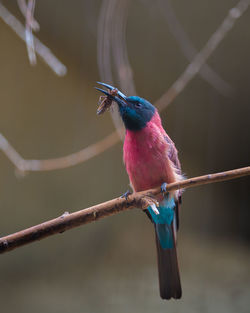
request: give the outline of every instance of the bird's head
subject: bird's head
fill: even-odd
[[[106,95],[112,98],[118,105],[119,111],[125,126],[127,130],[136,131],[143,129],[152,118],[154,115],[156,110],[154,106],[148,101],[144,99],[137,96],[126,97],[124,94],[117,90],[117,95],[111,96],[107,91],[97,88],[98,90],[102,92]],[[114,87],[103,83],[99,83],[104,86],[110,90],[114,90]]]

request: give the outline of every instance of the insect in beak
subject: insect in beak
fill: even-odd
[[[105,96],[101,96],[99,99],[97,113],[99,115],[103,113],[111,107],[113,101],[118,102],[116,103],[120,106],[122,106],[126,105],[126,99],[127,97],[116,88],[112,86],[105,83],[97,82],[99,84],[107,88],[108,90],[107,92],[106,90],[96,87],[94,88],[101,92],[105,94]]]

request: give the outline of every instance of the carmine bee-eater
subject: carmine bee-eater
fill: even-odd
[[[118,104],[120,114],[126,129],[126,134],[123,149],[123,157],[126,168],[133,191],[141,191],[156,187],[161,185],[162,193],[157,199],[159,202],[158,212],[149,206],[145,211],[154,225],[156,237],[160,294],[161,298],[166,299],[172,298],[177,299],[181,298],[182,292],[177,258],[176,245],[176,234],[179,227],[179,208],[181,201],[181,191],[174,191],[166,194],[166,187],[168,183],[178,182],[183,179],[177,151],[173,142],[163,129],[160,117],[157,110],[151,103],[144,99],[136,96],[127,97],[118,90],[108,84],[98,83],[110,90],[111,92],[98,88],[96,88]]]

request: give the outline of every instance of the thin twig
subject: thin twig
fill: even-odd
[[[34,39],[32,31],[32,25],[35,7],[35,0],[28,0],[28,3],[26,11],[26,27],[25,31],[26,43],[29,60],[31,65],[36,65],[37,61],[36,62],[36,57],[34,43]]]
[[[176,40],[179,45],[181,50],[190,63],[198,52],[196,48],[193,45],[190,39],[184,30],[181,24],[177,18],[175,13],[172,7],[170,0],[158,0],[158,3],[162,6],[160,11],[166,18],[170,31]],[[233,90],[231,86],[220,77],[219,74],[214,71],[209,65],[204,62],[204,63],[200,70],[199,75],[218,91],[221,94],[228,97],[232,95]]]
[[[98,38],[97,42],[98,60],[98,65],[101,80],[113,85],[114,85],[114,76],[116,77],[118,82],[117,86],[122,89],[124,93],[131,95],[136,95],[134,80],[133,79],[132,68],[129,62],[126,44],[126,29],[129,1],[130,0],[104,0],[101,8],[98,26]],[[118,110],[116,106],[113,106],[111,112],[112,117],[114,124],[122,139],[124,138],[124,128],[120,118]]]
[[[48,47],[47,47],[38,39],[34,36],[34,47],[36,52],[51,69],[59,76],[63,76],[67,73],[67,69],[65,65],[63,65],[51,51]],[[24,41],[26,41],[25,31],[26,31],[24,26],[21,23],[9,10],[0,3],[0,17],[18,36],[20,38]]]
[[[0,132],[0,148],[7,157],[15,166],[19,172],[24,173],[30,171],[47,171],[59,169],[67,168],[86,161],[101,153],[120,141],[119,136],[117,132],[113,132],[107,136],[103,139],[75,153],[63,157],[45,160],[24,160],[21,156],[12,146]]]
[[[118,198],[90,207],[70,214],[66,212],[61,216],[52,220],[43,223],[7,236],[0,238],[0,254],[44,238],[79,226],[85,224],[96,221],[102,218],[113,215],[120,212],[137,207],[141,207],[143,200],[146,196],[150,197],[155,196],[161,193],[161,187],[135,193],[129,196],[127,200],[123,198]],[[175,183],[168,184],[167,191],[172,191],[178,189],[188,188],[196,186],[218,182],[235,179],[244,176],[250,175],[250,166],[248,167],[242,168],[229,171],[192,178]]]
[[[126,0],[120,1],[121,0],[116,0],[116,9],[115,14],[112,19],[113,24],[111,29],[109,30],[112,35],[111,43],[114,63],[114,70],[116,71],[118,80],[118,85],[125,94],[130,95],[137,95],[133,76],[133,72],[132,67],[129,61],[127,49],[126,36],[126,29],[128,16],[129,6],[130,1]]]
[[[167,107],[183,90],[194,77],[200,71],[201,67],[205,64],[207,60],[212,54],[225,37],[227,33],[231,30],[235,23],[238,18],[246,11],[250,4],[250,0],[240,0],[234,8],[230,9],[228,14],[222,23],[209,39],[204,47],[195,57],[183,73],[164,95],[158,100],[157,99],[156,105],[160,110]]]
[[[112,58],[111,49],[112,37],[111,37],[113,30],[113,18],[116,14],[117,0],[104,0],[102,4],[98,25],[98,37],[97,41],[98,63],[98,67],[100,72],[100,76],[101,80],[106,82],[112,85],[114,84],[112,69]],[[125,138],[124,137],[124,128],[121,121],[117,107],[114,105],[110,111],[113,122],[116,129],[119,133],[121,139]]]
[[[27,5],[26,0],[17,0],[17,3],[21,12],[26,19],[27,9]],[[30,26],[31,25],[33,31],[38,31],[40,30],[40,26],[38,22],[35,19],[33,15],[30,22]]]

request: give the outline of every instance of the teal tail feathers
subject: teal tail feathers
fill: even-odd
[[[173,198],[171,199],[166,199],[162,201],[158,209],[160,214],[156,215],[150,207],[148,209],[151,218],[155,226],[156,241],[157,253],[158,269],[159,277],[160,295],[162,299],[180,299],[182,295],[182,291],[177,257],[176,244],[176,218],[175,213],[176,205]]]
[[[174,235],[172,230],[172,226],[167,224],[155,224],[155,230],[161,246],[164,249],[170,249],[174,248]]]
[[[158,207],[159,213],[160,214],[156,214],[149,206],[148,211],[155,225],[155,229],[159,239],[160,244],[163,249],[168,249],[166,248],[172,249],[174,246],[174,234],[172,230],[172,226],[175,221],[175,203],[173,198],[169,199],[164,199],[160,204],[159,209]]]
[[[178,263],[174,235],[173,224],[172,227],[172,236],[168,237],[168,239],[164,241],[164,244],[170,242],[170,238],[172,239],[171,244],[173,243],[173,248],[163,248],[161,244],[158,236],[157,227],[159,225],[155,225],[156,240],[157,254],[158,268],[159,280],[160,294],[161,298],[167,300],[172,298],[176,299],[180,299],[182,295],[182,291]]]

